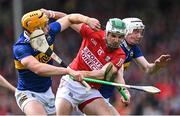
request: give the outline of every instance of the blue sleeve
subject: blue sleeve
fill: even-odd
[[[31,55],[31,50],[30,46],[24,45],[17,45],[13,47],[13,51],[14,55],[15,58],[20,61],[21,60],[26,57]]]
[[[137,45],[132,48],[134,53],[134,54],[133,58],[137,58],[143,56],[143,55],[141,50]]]
[[[54,23],[50,23],[49,26],[50,27],[49,34],[51,38],[50,43],[48,44],[50,44],[54,43],[56,34],[61,31],[61,27],[60,23],[56,22],[52,22]]]
[[[61,31],[61,27],[60,23],[56,22],[51,23],[49,25],[50,29],[50,33],[55,35],[59,32]]]

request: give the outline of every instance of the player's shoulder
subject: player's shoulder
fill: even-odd
[[[98,31],[94,31],[94,33],[99,35],[103,37],[105,33],[105,31],[101,29]]]
[[[14,46],[19,45],[30,44],[30,38],[28,36],[28,38],[23,35],[25,34],[21,33],[19,37],[18,36],[16,43],[15,41]]]
[[[26,52],[27,49],[32,49],[30,45],[30,39],[25,37],[23,33],[22,33],[14,44],[13,46],[13,50],[14,52],[18,52],[20,51],[23,52],[21,51]]]
[[[131,49],[134,53],[137,53],[142,52],[140,47],[138,46],[140,45],[133,45]]]
[[[105,37],[105,33],[104,30],[101,30],[97,31],[93,31],[92,35],[97,38],[102,39]]]
[[[133,50],[138,49],[140,49],[139,45],[136,44],[132,46],[132,48]]]

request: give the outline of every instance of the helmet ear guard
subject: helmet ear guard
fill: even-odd
[[[127,34],[131,34],[132,33],[134,29],[140,29],[144,30],[145,26],[142,21],[141,19],[137,18],[125,18],[121,21],[124,21],[126,25],[127,33]]]
[[[110,18],[106,25],[106,36],[108,32],[110,32],[121,35],[125,35],[126,33],[126,25],[125,24],[121,19],[117,18],[112,18],[111,20]]]
[[[48,22],[48,19],[46,15],[41,11],[39,10],[35,10],[37,11],[34,11],[27,13],[23,16],[21,20],[22,26],[24,29],[31,33],[36,29],[39,28],[44,29]]]

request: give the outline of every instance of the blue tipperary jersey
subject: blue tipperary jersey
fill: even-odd
[[[139,47],[136,45],[129,46],[125,40],[121,45],[121,47],[126,54],[126,59],[123,65],[125,70],[127,70],[128,66],[129,66],[133,59],[143,56],[143,55]],[[106,98],[110,98],[112,95],[115,87],[113,86],[103,85],[99,90],[103,97]]]
[[[21,63],[20,61],[24,58],[31,55],[35,57],[39,62],[44,63],[51,64],[53,63],[52,59],[43,53],[39,52],[31,47],[30,42],[30,38],[24,33],[21,34],[17,41],[13,46],[13,51],[15,66],[18,72],[18,80],[17,89],[20,90],[27,90],[37,92],[45,92],[48,90],[52,83],[51,77],[43,77],[36,74],[25,67]],[[50,31],[49,29],[49,34],[47,37],[47,41],[51,48],[52,50],[53,48],[53,44],[55,40],[55,35],[61,30],[61,26],[58,22],[54,22],[50,24],[49,23]]]

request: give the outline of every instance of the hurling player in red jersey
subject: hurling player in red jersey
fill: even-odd
[[[124,51],[119,47],[120,43],[124,40],[124,37],[126,33],[126,30],[125,23],[121,20],[117,18],[112,18],[107,22],[106,29],[105,31],[99,29],[97,30],[92,30],[89,26],[85,24],[75,25],[72,26],[73,29],[80,33],[83,39],[81,46],[78,53],[76,57],[70,65],[69,67],[74,70],[82,70],[89,71],[98,70],[102,68],[108,63],[110,62],[114,65],[113,69],[117,71],[117,70],[121,69],[126,56],[125,55]],[[69,115],[72,111],[74,107],[78,106],[80,110],[84,113],[88,115],[113,115],[110,108],[103,98],[102,96],[97,89],[102,86],[100,84],[90,83],[88,84],[90,84],[92,88],[89,92],[85,91],[85,87],[84,87],[78,82],[71,79],[69,75],[66,75],[62,77],[61,82],[56,95],[56,111],[58,115]],[[117,74],[115,81],[121,83],[125,83],[122,74],[121,70],[120,72],[115,73]],[[127,94],[128,98],[130,98],[130,95],[128,91]]]

